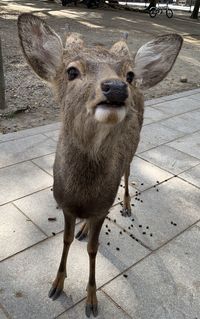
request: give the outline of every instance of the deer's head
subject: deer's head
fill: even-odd
[[[37,17],[30,14],[22,14],[18,19],[19,35],[24,54],[27,60],[37,75],[52,85],[58,93],[59,100],[66,112],[73,114],[72,118],[84,115],[85,119],[89,117],[92,121],[107,124],[111,126],[115,125],[124,120],[131,108],[134,108],[133,91],[138,87],[144,89],[152,87],[163,79],[171,69],[181,48],[182,42],[182,38],[176,34],[171,34],[160,36],[154,40],[142,46],[133,58],[129,51],[126,41],[122,40],[114,44],[111,49],[107,49],[101,46],[86,47],[81,39],[77,34],[73,33],[68,36],[64,48],[60,38],[44,21]]]

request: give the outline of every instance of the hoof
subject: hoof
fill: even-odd
[[[49,298],[53,299],[51,300],[56,300],[61,294],[63,290],[60,288],[52,286],[48,294]]]
[[[122,212],[122,216],[126,217],[130,217],[131,215],[131,209],[127,208],[123,208]]]
[[[97,304],[86,304],[85,309],[85,313],[88,318],[90,317],[91,313],[93,313],[93,316],[96,317],[97,317],[98,313],[98,308]]]

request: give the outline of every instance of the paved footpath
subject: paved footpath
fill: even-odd
[[[99,319],[199,319],[200,309],[200,101],[200,89],[198,89],[146,102],[145,119],[139,148],[132,164],[130,183],[133,210],[131,218],[122,217],[120,213],[123,190],[123,181],[120,187],[114,205],[110,211],[110,220],[106,219],[101,232],[99,251],[97,259],[97,277],[99,308]],[[65,282],[64,292],[58,300],[53,302],[46,296],[56,273],[62,251],[63,219],[62,212],[58,210],[52,196],[52,168],[59,129],[59,123],[0,136],[0,289],[0,319],[10,318],[25,319],[49,319],[54,318],[65,319],[76,319],[85,318],[84,307],[88,274],[88,261],[86,242],[73,241],[68,260],[68,277]],[[48,217],[56,217],[56,221],[48,221]],[[110,231],[107,236],[106,232],[109,227]]]

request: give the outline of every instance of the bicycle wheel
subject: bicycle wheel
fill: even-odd
[[[149,10],[149,14],[151,18],[154,18],[155,17],[157,13],[157,9],[154,7],[153,7]]]
[[[167,8],[169,9],[166,10],[166,14],[168,18],[172,18],[173,17],[173,13],[172,9]]]

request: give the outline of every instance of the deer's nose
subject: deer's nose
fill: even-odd
[[[128,96],[128,92],[127,85],[126,83],[120,80],[107,80],[101,83],[101,88],[104,95],[110,103],[119,104],[117,105],[124,103]]]

